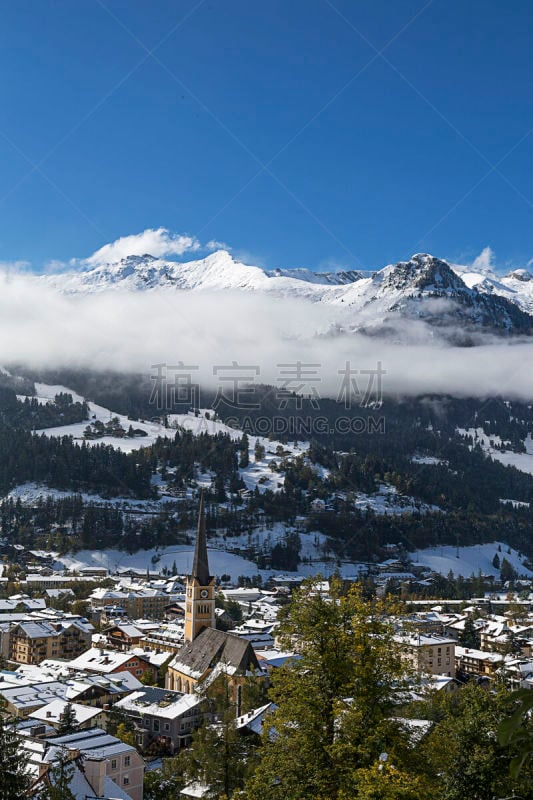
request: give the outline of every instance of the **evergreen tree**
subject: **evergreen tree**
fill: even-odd
[[[492,562],[493,567],[498,570],[500,569],[500,559],[498,553],[495,553]]]
[[[39,796],[39,800],[77,800],[70,787],[75,769],[74,763],[68,758],[68,754],[65,753],[60,755],[57,761],[50,765],[46,779],[46,786],[43,792]]]
[[[170,758],[162,758],[162,767],[158,769],[146,770],[144,775],[143,794],[143,800],[182,800],[181,791],[186,784],[181,773],[181,763],[179,757],[177,756]]]
[[[68,702],[59,716],[58,733],[61,736],[76,732],[78,724],[75,711],[72,706],[72,704]]]
[[[21,746],[20,740],[16,733],[13,720],[0,716],[0,800],[18,800],[25,796],[25,791],[30,781],[27,770],[28,764],[28,758],[25,751]]]
[[[259,461],[263,459],[265,455],[265,447],[260,443],[262,442],[258,439],[257,438],[254,449],[254,453],[255,461]]]
[[[206,714],[204,723],[194,734],[191,747],[180,755],[181,769],[186,782],[201,782],[209,787],[208,798],[232,797],[242,787],[255,765],[255,755],[256,745],[252,737],[247,736],[237,729],[236,721],[237,713],[235,694],[226,675],[222,674],[215,680],[206,693]]]
[[[503,583],[510,581],[512,581],[517,577],[516,572],[509,561],[504,557],[501,563],[501,567],[500,576]]]
[[[249,464],[249,440],[247,434],[243,433],[240,444],[240,448],[241,452],[239,462],[239,468],[246,468]]]
[[[459,634],[458,641],[461,646],[468,648],[476,649],[480,647],[480,635],[474,624],[474,623],[471,617],[466,618],[463,631]]]

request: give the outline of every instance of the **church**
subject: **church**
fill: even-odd
[[[170,663],[166,676],[166,688],[191,694],[203,682],[219,673],[226,673],[234,687],[238,687],[245,677],[253,673],[260,675],[261,669],[254,651],[249,641],[234,634],[216,629],[215,614],[215,579],[209,572],[205,515],[204,496],[202,491],[200,502],[198,525],[192,571],[186,580],[186,602],[184,636],[184,644]]]

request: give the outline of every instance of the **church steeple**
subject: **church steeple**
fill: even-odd
[[[209,574],[203,489],[201,493],[197,533],[192,570],[192,574],[186,577],[186,603],[184,637],[185,642],[192,642],[204,627],[216,627],[215,616],[215,584],[214,577]]]
[[[209,573],[207,550],[206,524],[205,520],[204,499],[204,490],[201,491],[198,525],[192,573],[192,577],[197,579],[200,585],[205,586],[209,584],[211,579]]]

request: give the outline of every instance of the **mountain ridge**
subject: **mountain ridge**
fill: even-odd
[[[161,290],[188,291],[247,291],[283,298],[308,300],[332,307],[332,318],[342,331],[378,329],[385,320],[404,318],[438,327],[453,326],[489,329],[500,335],[532,334],[533,330],[533,280],[528,270],[514,270],[501,279],[488,270],[480,271],[455,265],[426,253],[415,254],[408,260],[395,263],[374,271],[342,270],[335,272],[314,272],[305,268],[268,270],[238,261],[227,250],[218,250],[201,259],[181,262],[169,261],[146,254],[128,256],[114,263],[103,264],[88,270],[41,276],[37,279],[49,287],[68,294],[88,294],[121,289],[135,292]]]

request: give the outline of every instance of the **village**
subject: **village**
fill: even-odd
[[[142,800],[146,775],[161,769],[164,760],[191,746],[195,731],[204,724],[216,724],[216,714],[206,699],[206,691],[220,678],[229,684],[237,735],[258,740],[274,704],[267,697],[273,674],[284,664],[297,664],[300,657],[297,639],[289,649],[278,638],[279,614],[301,585],[302,577],[276,576],[265,586],[222,584],[209,570],[204,504],[202,494],[191,575],[159,575],[148,567],[145,574],[131,570],[112,576],[104,568],[87,569],[83,575],[57,575],[47,565],[46,553],[29,554],[37,571],[26,575],[19,592],[0,601],[0,694],[4,718],[12,722],[31,775],[27,797],[39,797],[44,786],[54,781],[58,763],[68,762],[70,791],[77,800],[88,796]],[[495,583],[482,596],[461,600],[431,598],[402,600],[393,619],[394,637],[411,676],[409,690],[413,699],[432,693],[456,693],[472,681],[490,691],[497,687],[533,689],[533,592],[530,580],[518,578],[514,589]],[[407,580],[428,580],[428,573],[413,564],[409,573],[391,545],[389,558],[375,568],[374,581],[378,597],[395,583]],[[183,798],[209,796],[209,783],[194,781],[180,790]],[[331,579],[314,580],[313,591],[331,603]],[[244,685],[251,675],[257,684],[256,705],[244,699]],[[75,597],[72,586],[84,584],[86,598]]]

